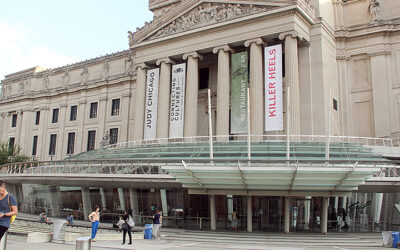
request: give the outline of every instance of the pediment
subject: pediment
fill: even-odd
[[[154,18],[152,22],[146,24],[143,28],[139,29],[134,33],[129,32],[129,43],[131,47],[135,44],[155,39],[162,38],[203,27],[226,22],[239,18],[252,15],[295,4],[292,0],[286,1],[270,1],[272,0],[245,1],[233,0],[229,1],[219,0],[209,1],[187,0],[160,16]]]

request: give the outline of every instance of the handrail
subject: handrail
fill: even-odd
[[[145,140],[141,140],[122,142],[105,146],[105,149],[109,148],[122,147],[136,146],[147,145],[159,144],[174,143],[181,143],[208,142],[210,136],[195,136],[193,137],[165,138],[161,138]],[[353,136],[329,136],[331,142],[352,143],[358,143],[364,145],[378,146],[379,145],[384,146],[388,146],[392,147],[396,146],[400,147],[400,139],[388,138],[361,137]],[[326,142],[326,135],[289,135],[290,141],[293,142]],[[248,141],[248,135],[241,134],[239,135],[222,135],[212,136],[212,141]],[[282,141],[286,141],[287,135],[281,134],[283,135],[250,135],[252,141],[272,141],[277,140]]]

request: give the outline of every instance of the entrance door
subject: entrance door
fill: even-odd
[[[279,230],[280,220],[280,213],[279,204],[280,200],[279,199],[274,197],[275,198],[261,198],[259,201],[259,206],[258,211],[256,211],[255,215],[258,216],[258,224],[259,224],[258,228],[262,231],[274,231]]]
[[[294,232],[299,231],[309,231],[310,229],[309,223],[310,221],[310,201],[309,199],[299,198],[292,198],[294,199],[290,199],[290,231]]]

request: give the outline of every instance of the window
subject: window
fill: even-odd
[[[74,154],[74,149],[75,137],[75,133],[73,132],[69,133],[68,132],[68,136],[67,153],[69,155]]]
[[[32,155],[36,155],[37,153],[38,136],[34,136],[33,138],[33,142]]]
[[[14,147],[15,143],[15,137],[10,137],[9,140],[9,146],[10,148]]]
[[[209,68],[199,69],[199,90],[202,89],[206,89],[208,88],[209,78]]]
[[[54,111],[53,112],[52,123],[58,123],[58,121],[59,109],[57,108],[52,110]]]
[[[40,119],[40,111],[38,111],[36,112],[35,125],[39,125]]]
[[[109,143],[112,144],[116,144],[118,141],[118,128],[112,128],[114,129],[110,129],[110,136]]]
[[[88,131],[88,138],[87,147],[87,151],[94,150],[95,146],[95,139],[96,131],[92,130],[94,131]]]
[[[119,115],[120,99],[113,99],[112,102],[112,109],[111,116]]]
[[[70,121],[75,121],[77,117],[77,106],[75,105],[73,106],[71,106],[70,115]]]
[[[90,105],[90,118],[95,118],[97,117],[97,113],[98,103],[96,102],[92,103]]]
[[[333,99],[333,109],[337,111],[338,109],[337,103],[338,105],[338,103],[336,99]]]
[[[57,135],[55,134],[51,134],[50,136],[50,140],[49,155],[55,155],[56,145]]]
[[[17,114],[13,114],[12,117],[12,122],[11,127],[16,127],[17,123]]]

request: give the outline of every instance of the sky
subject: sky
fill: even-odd
[[[1,0],[0,23],[0,80],[4,79],[5,75],[36,66],[42,66],[48,68],[53,68],[116,52],[128,49],[128,31],[136,32],[136,27],[143,27],[145,22],[152,20],[152,13],[148,9],[148,0],[37,0],[19,0],[13,1]]]

